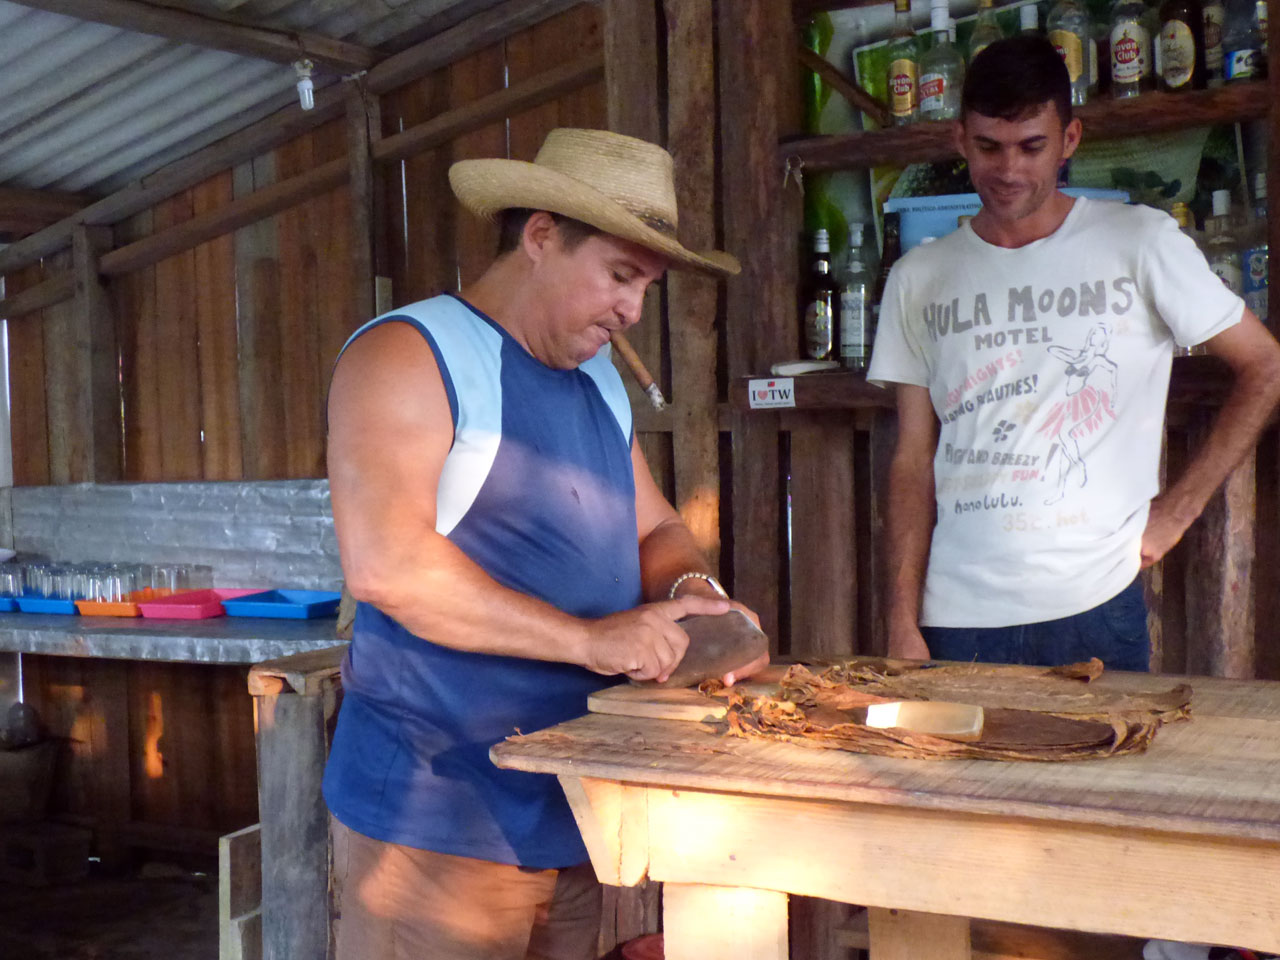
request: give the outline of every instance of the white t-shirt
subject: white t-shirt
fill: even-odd
[[[1173,348],[1202,342],[1241,320],[1243,303],[1210,270],[1202,253],[1171,217],[1153,208],[1079,198],[1057,232],[1015,250],[987,244],[966,225],[944,238],[912,250],[893,267],[885,291],[868,380],[926,386],[941,424],[934,474],[938,511],[924,589],[922,624],[951,627],[993,627],[1045,621],[1081,613],[1115,596],[1135,578],[1150,499],[1158,492],[1158,466]]]

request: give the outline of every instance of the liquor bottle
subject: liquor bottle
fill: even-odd
[[[1203,4],[1205,59],[1208,85],[1212,87],[1223,84],[1223,55],[1222,36],[1225,19],[1225,8],[1222,0],[1208,0]]]
[[[1090,29],[1088,14],[1083,4],[1075,0],[1058,0],[1049,13],[1046,25],[1049,40],[1061,55],[1066,65],[1071,83],[1072,105],[1079,106],[1087,102],[1090,79],[1089,45]]]
[[[1268,321],[1269,299],[1268,294],[1269,256],[1269,242],[1267,220],[1267,196],[1266,173],[1259,172],[1255,176],[1254,219],[1246,235],[1242,260],[1242,289],[1246,304],[1264,323]]]
[[[1227,82],[1262,78],[1266,76],[1266,66],[1265,31],[1259,22],[1258,0],[1227,0],[1222,42],[1224,54],[1224,75]],[[1262,26],[1266,23],[1265,5],[1261,14]]]
[[[1160,10],[1159,48],[1161,53],[1160,86],[1165,91],[1176,92],[1207,88],[1207,71],[1205,59],[1204,16],[1200,0],[1164,0]]]
[[[1020,20],[1020,32],[1026,34],[1040,34],[1038,9],[1035,3],[1029,2],[1019,8]]]
[[[993,0],[979,0],[977,18],[969,40],[969,62],[988,46],[995,41],[1003,39],[1004,35],[993,7]]]
[[[1210,267],[1228,288],[1237,294],[1242,294],[1242,270],[1239,244],[1231,225],[1230,206],[1230,190],[1213,190],[1212,199],[1213,216],[1206,222],[1206,254]]]
[[[918,119],[919,92],[918,82],[920,53],[918,41],[911,24],[910,0],[895,0],[895,20],[886,51],[888,57],[887,86],[894,125],[903,125],[911,123]]]
[[[877,274],[872,305],[873,325],[878,328],[881,306],[889,274],[893,265],[901,257],[901,235],[900,214],[896,212],[886,212],[883,216],[883,241],[880,266]]]
[[[838,328],[837,301],[838,295],[830,266],[830,246],[828,230],[820,229],[815,232],[813,243],[814,257],[812,271],[805,299],[804,326],[803,333],[805,354],[810,358],[817,360],[835,359],[841,343]]]
[[[1110,93],[1113,98],[1126,98],[1136,96],[1150,88],[1150,81],[1147,74],[1152,62],[1152,50],[1151,35],[1143,19],[1147,9],[1141,0],[1117,0],[1113,8],[1110,35],[1110,54],[1111,70]]]
[[[920,58],[920,100],[919,115],[921,120],[946,120],[958,118],[960,113],[960,99],[964,75],[964,60],[950,40],[948,0],[931,0],[931,24],[935,45]]]
[[[850,246],[847,263],[840,277],[840,358],[845,368],[863,371],[868,365],[874,338],[871,320],[871,302],[874,280],[864,256],[863,241],[864,224],[850,223]]]

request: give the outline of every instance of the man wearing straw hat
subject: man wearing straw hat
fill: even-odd
[[[739,269],[727,253],[688,251],[678,242],[671,155],[653,144],[604,131],[560,129],[549,134],[534,163],[475,159],[454,164],[449,180],[461,203],[479,216],[500,218],[499,256],[472,286],[377,317],[351,337],[335,369],[329,400],[329,475],[344,575],[359,605],[343,673],[345,696],[323,787],[333,818],[334,873],[339,899],[339,958],[594,958],[599,925],[599,890],[569,807],[555,778],[496,769],[488,759],[489,746],[518,730],[529,732],[585,713],[587,695],[620,679],[664,679],[681,660],[688,638],[676,621],[690,614],[722,614],[732,606],[690,533],[657,488],[636,442],[626,393],[609,357],[609,336],[638,322],[645,290],[671,266],[726,277]],[[753,662],[725,678],[730,683],[763,665]]]

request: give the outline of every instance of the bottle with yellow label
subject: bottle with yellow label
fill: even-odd
[[[895,17],[893,29],[886,48],[888,62],[887,75],[887,89],[891,114],[895,125],[904,125],[914,122],[918,117],[919,101],[919,67],[920,51],[917,38],[912,28],[910,0],[895,0]]]
[[[1200,0],[1165,0],[1160,9],[1160,89],[1172,92],[1206,88],[1208,75],[1205,58],[1204,13]]]
[[[1066,65],[1071,83],[1072,104],[1078,106],[1087,102],[1091,75],[1090,52],[1090,27],[1087,9],[1077,0],[1059,0],[1050,11],[1046,24],[1048,38],[1062,57]]]

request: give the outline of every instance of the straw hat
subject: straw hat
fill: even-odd
[[[672,155],[660,147],[639,139],[602,130],[561,128],[549,132],[533,163],[504,159],[479,159],[459,161],[449,169],[449,181],[460,202],[474,213],[489,219],[508,207],[543,210],[580,220],[607,233],[633,242],[670,258],[674,267],[687,267],[721,276],[737,274],[740,268],[735,257],[720,251],[692,252],[678,242]]]

